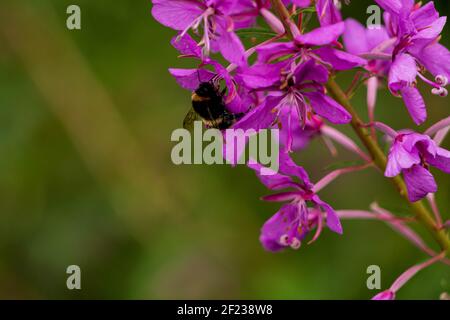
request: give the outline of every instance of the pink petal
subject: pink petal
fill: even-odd
[[[350,53],[355,54],[359,54],[368,52],[372,49],[368,47],[366,36],[366,30],[362,24],[357,21],[350,18],[345,21],[345,30],[343,34],[343,39],[346,50]]]
[[[367,64],[367,60],[364,59],[352,54],[339,50],[329,47],[322,47],[313,51],[316,54],[324,61],[332,65],[333,68],[338,71],[351,69],[359,66],[363,66]]]
[[[249,162],[247,165],[250,168],[254,170],[257,176],[261,182],[262,183],[269,189],[274,190],[278,190],[283,189],[292,185],[293,181],[292,181],[291,177],[282,174],[276,173],[272,175],[262,175],[260,174],[261,170],[263,167],[261,164],[252,162],[254,163]]]
[[[375,2],[385,10],[392,11],[390,12],[398,13],[400,10],[402,6],[402,4],[400,0],[375,0]]]
[[[275,252],[287,247],[294,236],[299,241],[304,238],[306,229],[302,234],[299,233],[300,215],[297,205],[291,204],[287,204],[282,206],[278,212],[268,220],[266,221],[261,230],[260,240],[263,246],[266,250]],[[281,243],[280,240],[283,235],[287,235],[287,243]]]
[[[179,51],[181,55],[193,56],[199,58],[202,56],[201,49],[198,45],[192,38],[189,34],[185,33],[182,37],[176,36],[171,40],[171,43],[173,47]]]
[[[387,42],[389,40],[389,36],[387,31],[385,27],[380,25],[375,28],[367,29],[366,30],[366,35],[367,43],[369,50],[369,51],[373,50],[378,46],[384,43],[390,44],[393,41]],[[388,49],[380,50],[383,52],[388,52],[392,51],[392,44]]]
[[[401,90],[401,94],[405,104],[414,122],[419,125],[425,121],[427,117],[427,113],[424,99],[416,87],[406,87]]]
[[[393,177],[398,175],[404,169],[410,168],[415,165],[420,163],[420,157],[418,153],[412,153],[408,152],[403,148],[402,144],[398,142],[394,142],[390,150],[388,157],[388,161],[387,166],[385,172],[385,177]]]
[[[239,66],[246,66],[245,51],[244,46],[243,46],[239,37],[233,31],[227,30],[225,26],[222,25],[220,32],[220,36],[216,42],[221,53],[226,60]]]
[[[395,300],[395,293],[390,290],[388,290],[381,292],[374,296],[371,300]]]
[[[233,124],[233,129],[241,129],[245,130],[249,129],[253,129],[257,131],[261,129],[265,129],[269,128],[275,119],[276,114],[271,111],[277,106],[282,98],[283,97],[276,97],[268,96],[261,104],[253,108],[241,119],[234,125]]]
[[[315,60],[311,59],[301,64],[294,70],[295,82],[298,84],[302,83],[306,81],[311,80],[320,83],[326,83],[328,80],[328,70],[323,66],[315,63]]]
[[[243,81],[248,88],[253,89],[262,89],[270,87],[279,82],[280,78],[280,72],[282,68],[286,66],[286,62],[279,62],[281,63],[267,64],[257,64],[252,66],[248,68],[241,68],[238,74],[239,78]]]
[[[327,214],[326,219],[328,228],[334,232],[338,233],[339,234],[343,234],[343,230],[338,216],[332,207],[327,203],[323,201],[316,195],[313,198],[314,202],[315,202],[323,208]]]
[[[295,44],[292,42],[274,42],[257,48],[256,51],[258,55],[258,63],[265,63],[284,56],[290,54],[292,54],[296,52]]]
[[[333,42],[344,32],[345,28],[345,22],[339,22],[339,23],[317,28],[310,32],[299,36],[294,39],[302,44],[309,45],[325,45],[329,44]]]
[[[232,13],[234,11],[243,10],[247,7],[251,5],[251,3],[247,0],[212,0],[214,1],[209,1],[214,3],[214,7],[224,14],[228,15]],[[242,3],[243,5],[238,8],[237,7],[238,3]]]
[[[316,4],[316,8],[319,20],[321,25],[324,26],[333,24],[342,21],[342,18],[340,12],[332,0],[317,0]]]
[[[292,192],[281,192],[283,193],[271,194],[273,195],[264,196],[263,195],[262,200],[270,202],[283,202],[290,201],[294,199],[298,196],[298,193]]]
[[[210,80],[214,77],[214,73],[208,70],[202,69],[184,69],[170,68],[169,71],[172,76],[174,76],[178,84],[185,89],[190,90],[196,90],[201,82],[206,82]]]
[[[438,43],[435,43],[431,45],[422,46],[418,46],[411,49],[415,50],[410,52],[435,76],[442,75],[450,79],[450,52],[447,48],[442,45]]]
[[[435,21],[439,18],[439,14],[436,10],[433,2],[432,1],[427,3],[411,13],[411,18],[413,21],[416,28],[419,29],[425,28],[429,26]]]
[[[391,66],[389,73],[389,87],[391,91],[395,92],[406,86],[410,86],[415,81],[417,74],[417,67],[416,63],[414,59],[411,55],[407,54],[400,54],[396,56],[396,57]]]
[[[435,193],[437,190],[437,186],[433,176],[428,170],[419,165],[415,165],[409,169],[403,170],[403,173],[408,192],[409,201],[413,202],[417,201],[425,197],[429,193]]]
[[[447,150],[442,148],[437,148],[436,156],[434,157],[427,157],[426,161],[431,165],[448,174],[450,174],[450,151]]]
[[[162,24],[173,29],[182,31],[188,27],[195,19],[201,15],[203,11],[200,7],[198,2],[191,1],[187,0],[153,0],[152,14],[155,19]]]
[[[305,169],[301,166],[297,165],[291,158],[288,153],[284,152],[280,152],[279,158],[280,162],[280,172],[284,174],[297,177],[307,188],[311,188],[312,187],[312,183],[310,181],[309,176]]]
[[[442,31],[446,23],[446,17],[441,17],[432,23],[431,25],[424,29],[418,32],[413,38],[414,39],[434,39],[438,37]]]
[[[304,95],[308,97],[312,108],[317,114],[333,123],[338,124],[345,124],[351,122],[351,115],[339,104],[331,98],[319,92],[313,92],[305,92]]]
[[[402,143],[404,149],[409,152],[419,152],[423,154],[435,156],[437,147],[434,141],[430,137],[426,135],[413,132],[409,132],[403,136]],[[402,132],[404,131],[399,131]]]

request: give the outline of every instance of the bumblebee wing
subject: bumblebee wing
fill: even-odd
[[[186,130],[191,130],[193,129],[193,125],[195,121],[201,119],[192,107],[186,115],[183,121],[183,128],[188,129]]]

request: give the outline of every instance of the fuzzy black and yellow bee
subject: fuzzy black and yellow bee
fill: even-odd
[[[192,107],[186,116],[183,122],[183,127],[187,129],[191,129],[195,120],[202,120],[204,124],[207,128],[214,128],[222,130],[229,128],[231,126],[244,115],[243,113],[235,114],[231,113],[227,110],[223,100],[225,92],[220,90],[220,88],[217,82],[213,80],[206,82],[201,82],[199,86],[192,94]]]

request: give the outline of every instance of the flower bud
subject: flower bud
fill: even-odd
[[[263,7],[260,11],[261,14],[264,18],[267,23],[271,28],[274,31],[278,34],[283,34],[285,33],[285,29],[282,23],[273,13],[268,10],[264,8]]]

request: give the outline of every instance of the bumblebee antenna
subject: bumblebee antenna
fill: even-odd
[[[203,82],[201,80],[200,77],[199,69],[197,69],[197,76],[199,84]]]

